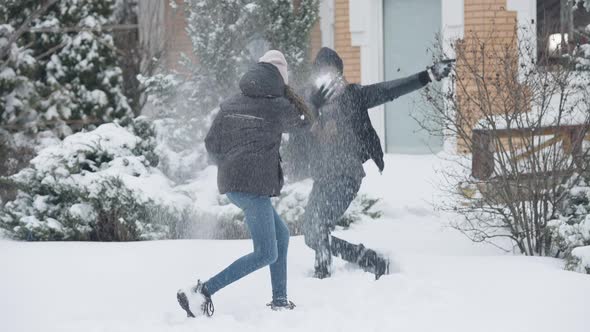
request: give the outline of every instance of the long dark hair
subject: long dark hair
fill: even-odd
[[[285,97],[289,100],[291,104],[293,104],[298,111],[302,114],[309,120],[313,122],[317,116],[309,108],[306,104],[302,97],[297,94],[291,86],[285,85]]]

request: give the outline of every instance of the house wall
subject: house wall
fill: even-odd
[[[165,36],[166,40],[165,63],[167,69],[182,70],[182,66],[178,63],[182,58],[182,53],[190,57],[193,54],[191,41],[186,30],[186,21],[184,11],[184,0],[173,0],[176,4],[176,9],[168,5],[165,6]],[[167,2],[171,0],[166,0]]]
[[[160,53],[164,48],[164,31],[165,33],[164,24],[165,24],[164,15],[166,3],[160,0],[144,0],[138,2],[138,21],[139,37],[142,57],[141,70],[142,74],[148,72],[151,66],[151,59],[158,57]]]
[[[314,57],[322,46],[322,33],[320,23],[320,21],[318,21],[313,28],[310,34],[310,59],[314,60],[313,59]]]
[[[344,75],[347,80],[352,83],[361,83],[361,70],[360,47],[356,46],[352,46],[351,40],[350,21],[350,11],[349,0],[334,0],[334,11],[335,15],[334,24],[334,48],[342,58],[344,63]]]
[[[514,59],[518,62],[517,43],[517,11],[507,10],[507,0],[464,0],[464,37],[456,51],[461,53],[458,58],[457,67],[457,75],[462,78],[462,83],[465,88],[457,88],[457,99],[460,107],[459,111],[461,118],[460,123],[468,134],[471,129],[483,116],[471,98],[478,96],[478,88],[475,79],[471,79],[475,73],[467,68],[477,68],[477,75],[485,75],[487,81],[492,81],[494,77],[506,77],[504,70],[519,70],[517,65],[507,67],[505,60],[510,58],[510,53],[514,52]],[[492,99],[503,100],[502,96],[506,91],[496,89],[492,86],[487,86]],[[462,153],[469,153],[469,143],[464,141],[458,141],[457,150]],[[500,113],[503,109],[498,103],[492,103],[488,105],[493,113]],[[479,48],[485,44],[485,53]]]

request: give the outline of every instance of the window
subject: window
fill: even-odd
[[[540,64],[545,65],[550,65],[556,63],[562,55],[573,51],[577,45],[589,43],[590,37],[590,12],[583,6],[582,2],[577,1],[572,9],[572,0],[538,0],[537,5],[537,11],[538,59]]]

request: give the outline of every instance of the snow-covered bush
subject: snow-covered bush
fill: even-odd
[[[583,247],[578,247],[573,250],[567,261],[566,268],[569,270],[582,273],[590,274],[590,246],[585,246]]]
[[[442,135],[454,146],[454,153],[442,155],[457,167],[441,169],[440,189],[448,194],[438,204],[441,209],[462,215],[451,224],[475,242],[490,241],[496,243],[498,238],[509,239],[501,246],[508,251],[517,250],[526,255],[550,256],[554,254],[552,239],[547,224],[556,215],[563,198],[563,193],[576,186],[576,181],[566,182],[569,174],[578,173],[587,168],[590,152],[581,142],[590,124],[590,101],[588,91],[588,73],[576,69],[576,59],[569,56],[556,61],[555,55],[538,51],[536,39],[522,38],[531,32],[527,26],[521,26],[502,43],[496,43],[498,31],[494,29],[466,34],[465,38],[450,43],[440,40],[436,43],[435,59],[456,58],[456,71],[444,85],[428,85],[421,91],[431,110],[417,113],[418,121],[435,136]],[[497,19],[493,14],[488,20],[491,24]],[[453,54],[447,53],[449,45],[454,48]]]
[[[187,25],[187,30],[192,43],[194,54],[198,61],[192,68],[190,80],[194,88],[191,94],[190,102],[196,114],[205,115],[219,104],[220,100],[235,92],[240,74],[251,60],[248,54],[247,45],[256,32],[254,28],[259,21],[260,9],[256,1],[248,0],[227,1],[207,0],[184,0]]]
[[[318,19],[319,0],[305,0],[299,1],[296,8],[293,0],[274,0],[270,1],[258,1],[262,14],[263,19],[266,20],[263,34],[264,38],[272,48],[280,50],[284,53],[291,73],[290,84],[297,85],[304,83],[308,75],[308,70],[310,51],[309,33]]]
[[[0,226],[10,236],[17,239],[38,240],[98,240],[102,241],[155,239],[170,237],[177,233],[178,221],[191,203],[188,197],[174,191],[171,182],[156,168],[158,159],[154,152],[155,145],[154,132],[150,124],[142,119],[137,119],[126,128],[115,124],[105,124],[90,132],[74,134],[66,138],[62,143],[45,148],[31,161],[31,166],[12,176],[1,180],[16,185],[19,189],[16,200],[6,202],[0,213]]]
[[[577,64],[576,63],[577,69],[585,71],[590,71],[590,44],[583,44],[585,45],[580,45],[578,48],[578,56],[576,60]],[[590,35],[590,29],[589,27],[588,31],[589,37]]]
[[[174,75],[157,74],[151,77],[140,77],[141,82],[145,89],[148,104],[157,111],[151,116],[157,132],[157,141],[156,152],[160,157],[160,163],[159,168],[169,177],[178,183],[182,183],[193,178],[208,165],[207,155],[204,144],[204,140],[212,117],[216,111],[210,111],[201,115],[189,99],[194,90],[194,85],[189,81],[183,81]]]
[[[0,48],[9,48],[7,57],[0,60],[0,124],[7,125],[17,125],[24,124],[36,115],[34,110],[38,107],[39,97],[37,90],[37,84],[31,78],[38,69],[39,64],[32,54],[32,50],[20,47],[15,44],[8,45],[8,39],[15,32],[13,27],[7,24],[2,24],[0,27]]]
[[[60,28],[72,26],[77,27],[81,30],[74,33],[61,33],[45,38],[50,39],[55,38],[57,42],[64,46],[48,58],[45,68],[47,74],[46,83],[50,91],[47,102],[44,106],[45,111],[42,115],[42,119],[48,121],[75,119],[104,122],[126,117],[131,115],[131,110],[123,91],[122,71],[119,66],[112,35],[108,33],[100,31],[101,27],[109,22],[114,8],[114,0],[95,1],[62,0],[48,12],[46,17],[34,26],[48,28]],[[41,39],[45,37],[43,33]]]
[[[0,83],[0,143],[4,157],[0,161],[0,176],[13,174],[27,164],[34,152],[42,148],[38,143],[50,135],[61,138],[83,129],[93,128],[98,124],[129,117],[132,113],[123,91],[123,82],[116,51],[110,31],[102,30],[102,26],[112,22],[114,5],[114,0],[96,1],[58,0],[43,1],[21,0],[5,0],[0,5]],[[12,195],[0,191],[0,195],[6,200]]]
[[[225,239],[242,239],[249,238],[249,234],[242,211],[231,203],[225,195],[219,195],[216,184],[216,168],[212,166],[202,171],[192,182],[176,188],[180,191],[187,193],[193,200],[192,221],[190,225],[185,226],[186,230],[185,237]],[[288,226],[292,235],[302,235],[302,217],[313,183],[310,179],[285,185],[280,196],[272,199],[272,204]],[[373,207],[378,200],[362,194],[354,200],[342,219],[338,222],[338,226],[346,228],[352,223],[362,219],[367,220],[379,218],[382,214]]]
[[[584,181],[580,185],[569,190],[562,206],[559,211],[559,215],[554,219],[548,222],[548,228],[550,231],[554,248],[553,251],[556,256],[566,258],[566,268],[571,270],[582,271],[584,266],[590,262],[583,254],[585,251],[579,248],[590,246],[590,186],[585,185]]]
[[[319,0],[300,0],[296,8],[292,0],[246,0],[228,1],[206,0],[184,0],[189,36],[192,42],[194,54],[199,62],[193,67],[191,80],[195,86],[192,103],[198,105],[201,110],[207,112],[217,106],[220,100],[236,91],[238,79],[246,68],[266,51],[272,48],[280,50],[284,53],[288,61],[292,77],[301,77],[306,74],[304,70],[309,58],[309,34],[318,17]]]

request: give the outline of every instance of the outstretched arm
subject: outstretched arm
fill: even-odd
[[[388,102],[419,89],[431,82],[431,80],[427,71],[425,71],[403,78],[374,84],[361,87],[361,93],[364,99],[367,108],[371,108]]]
[[[454,59],[447,59],[436,62],[425,71],[418,73],[414,75],[399,79],[367,86],[363,86],[361,91],[363,94],[367,108],[371,108],[393,100],[401,96],[419,89],[434,80],[439,81],[449,76],[456,60]]]

